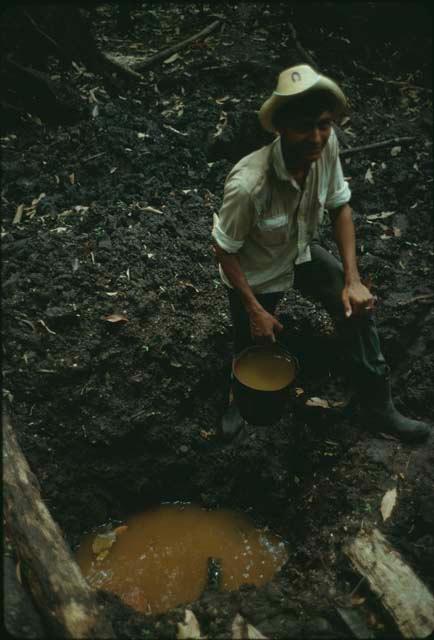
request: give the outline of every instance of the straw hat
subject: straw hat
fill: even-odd
[[[272,122],[273,115],[277,108],[286,102],[304,93],[322,90],[328,91],[334,95],[337,101],[339,111],[343,111],[347,107],[347,102],[344,94],[337,84],[331,79],[316,72],[313,68],[306,64],[302,64],[288,68],[280,73],[276,89],[270,97],[263,104],[259,112],[259,119],[264,129],[271,132],[275,131]]]

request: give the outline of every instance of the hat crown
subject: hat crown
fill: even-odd
[[[290,67],[279,74],[277,86],[274,92],[274,95],[289,96],[305,91],[316,83],[320,77],[318,74],[313,68],[305,64]]]

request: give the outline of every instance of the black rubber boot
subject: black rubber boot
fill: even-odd
[[[367,376],[359,383],[358,395],[362,412],[362,418],[367,429],[380,433],[390,434],[405,442],[420,442],[426,439],[432,430],[428,423],[407,418],[395,408],[391,395],[390,370],[383,376]]]
[[[222,436],[225,440],[230,441],[234,439],[240,432],[244,426],[245,422],[241,415],[237,406],[234,402],[231,402],[228,407],[222,418],[221,427],[221,432]]]

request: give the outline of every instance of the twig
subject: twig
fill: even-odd
[[[298,39],[297,33],[292,23],[288,20],[287,25],[295,44],[297,50],[303,58],[304,57],[309,64],[316,70],[319,71],[316,63],[310,54],[303,47]]]
[[[101,152],[97,154],[96,154],[84,159],[82,162],[85,163],[91,160],[95,159],[104,155],[106,155],[107,152]]]
[[[408,300],[396,303],[400,306],[404,306],[418,301],[429,300],[433,298],[434,297],[434,293],[430,293],[428,294],[424,294],[416,296],[413,297]]]
[[[369,69],[357,62],[353,60],[353,65],[358,69],[362,71],[368,75],[373,81],[396,85],[405,87],[409,89],[413,89],[425,91],[432,94],[432,89],[418,85],[411,84],[407,81],[387,80],[383,78],[376,76],[374,71]]]
[[[313,58],[308,52],[301,44],[298,38],[296,30],[293,24],[289,21],[287,24],[295,44],[295,46],[301,57],[305,59],[317,72],[321,72],[317,64]],[[347,148],[349,143],[348,137],[342,129],[335,123],[334,127],[338,136],[339,141],[343,143]]]
[[[403,137],[398,137],[394,138],[384,141],[367,145],[356,147],[351,148],[340,151],[340,156],[350,155],[357,152],[379,148],[390,146],[394,144],[405,142],[411,142],[416,138],[409,136],[405,136]]]
[[[202,30],[194,35],[158,53],[133,67],[134,71],[140,72],[148,68],[158,62],[167,58],[172,54],[186,47],[187,45],[208,35],[213,31],[221,24],[221,20],[218,19]]]
[[[27,11],[23,8],[21,10],[24,15],[32,25],[36,31],[56,49],[60,54],[62,58],[65,58],[65,53],[61,47],[56,40],[55,40],[44,31],[40,27]]]
[[[425,91],[429,93],[432,93],[432,89],[418,85],[411,84],[411,83],[403,81],[387,80],[377,77],[370,78],[375,81],[384,83],[385,82],[388,84],[392,84],[404,87],[404,88]]]
[[[16,210],[16,211],[12,224],[19,224],[21,221],[24,209],[24,204],[19,204]]]
[[[349,597],[350,601],[355,594],[358,590],[362,583],[366,580],[366,576],[362,576],[362,577],[356,585],[350,594]]]

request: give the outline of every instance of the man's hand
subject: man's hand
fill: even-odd
[[[375,305],[376,299],[371,293],[368,288],[359,281],[346,285],[342,292],[342,299],[345,311],[345,315],[348,319],[352,315],[358,316],[366,313],[372,311]]]
[[[274,342],[276,341],[276,333],[280,333],[283,329],[283,325],[272,315],[264,309],[258,309],[249,312],[250,327],[252,338],[256,341],[262,341],[264,340]]]

